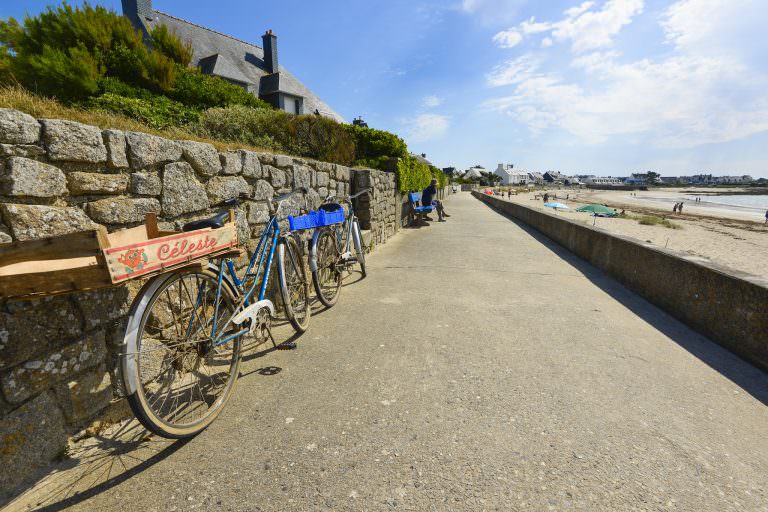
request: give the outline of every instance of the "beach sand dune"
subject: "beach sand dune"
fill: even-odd
[[[610,232],[630,237],[707,261],[762,277],[768,277],[768,226],[759,220],[747,220],[761,218],[754,212],[747,212],[705,204],[706,199],[702,195],[702,206],[686,201],[682,214],[672,213],[673,197],[680,197],[680,190],[637,192],[637,198],[625,191],[582,191],[552,190],[550,194],[557,194],[558,200],[567,204],[572,209],[556,213],[566,218],[604,229]],[[593,218],[589,214],[574,212],[582,204],[594,202],[625,210],[631,218]],[[636,218],[643,215],[652,215],[665,218],[682,229],[671,229],[662,225],[642,225]],[[512,201],[530,207],[551,211],[543,206],[543,201],[534,199],[534,192],[512,196]]]

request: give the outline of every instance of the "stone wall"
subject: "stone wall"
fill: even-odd
[[[381,244],[394,235],[397,229],[397,202],[399,195],[396,184],[395,174],[369,170],[362,170],[355,173],[355,190],[361,190],[369,187],[373,189],[373,193],[360,196],[356,201],[354,206],[360,221],[361,229],[370,231],[370,246]]]
[[[44,238],[90,229],[99,224],[113,231],[141,224],[147,212],[158,212],[162,229],[179,229],[183,223],[218,212],[222,202],[241,193],[251,193],[255,199],[266,199],[301,186],[309,188],[309,206],[315,209],[331,190],[341,195],[371,183],[376,190],[373,200],[359,200],[358,212],[366,228],[373,230],[375,243],[382,243],[396,231],[395,178],[393,174],[374,170],[355,170],[339,165],[279,155],[241,150],[220,153],[211,144],[189,141],[173,141],[142,133],[104,130],[70,121],[50,119],[38,120],[18,111],[0,109],[0,244]],[[34,300],[0,302],[0,466],[9,470],[0,471],[0,489],[8,491],[63,451],[68,436],[88,423],[119,396],[117,361],[127,310],[141,283],[136,281],[127,286]],[[265,202],[245,201],[236,211],[239,235],[252,249],[269,216]],[[297,214],[302,202],[299,198],[281,212]]]
[[[481,201],[522,221],[610,275],[629,288],[687,325],[763,369],[768,370],[768,280],[707,262],[697,261],[674,252],[566,219],[560,216],[505,201],[477,192],[471,192]]]

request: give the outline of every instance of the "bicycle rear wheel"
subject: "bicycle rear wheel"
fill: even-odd
[[[302,333],[306,331],[311,313],[309,282],[304,261],[303,254],[295,238],[290,236],[281,240],[278,247],[278,265],[281,293],[287,316],[296,331]]]
[[[212,341],[213,318],[216,314],[217,329],[221,328],[236,310],[235,295],[225,282],[217,302],[218,277],[212,270],[185,273],[179,272],[157,278],[147,283],[136,298],[130,314],[121,368],[123,381],[130,406],[137,418],[148,430],[167,438],[187,438],[195,435],[207,427],[220,413],[231,393],[238,374],[240,355],[240,336],[223,345],[214,348]]]
[[[313,247],[311,252],[315,260],[315,266],[312,271],[313,284],[318,298],[323,305],[330,308],[337,302],[341,289],[343,277],[340,265],[340,254],[334,230],[322,229],[313,240]]]

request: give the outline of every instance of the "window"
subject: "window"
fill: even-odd
[[[302,100],[301,98],[283,94],[283,109],[287,112],[294,114],[302,114]]]

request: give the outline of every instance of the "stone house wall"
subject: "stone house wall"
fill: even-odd
[[[253,194],[254,199],[266,199],[301,186],[309,188],[308,204],[315,209],[331,190],[342,196],[370,183],[377,190],[372,200],[360,200],[356,206],[365,229],[371,229],[374,244],[382,243],[395,233],[397,221],[395,175],[377,170],[357,170],[339,165],[280,155],[239,150],[219,153],[211,144],[189,141],[174,141],[143,133],[106,130],[66,120],[38,119],[14,110],[0,109],[0,252],[4,243],[40,239],[105,226],[110,232],[139,225],[147,212],[158,212],[162,229],[179,229],[186,222],[218,212],[222,202],[241,193]],[[86,425],[119,396],[117,364],[125,317],[141,281],[119,287],[31,300],[3,301],[0,296],[0,467],[0,489],[8,491],[61,454],[69,436]],[[264,202],[245,201],[237,210],[238,233],[252,250],[270,215]],[[282,214],[298,213],[302,201],[297,198]]]

